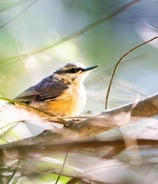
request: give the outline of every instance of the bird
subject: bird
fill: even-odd
[[[84,82],[89,72],[90,71],[98,67],[98,65],[86,67],[86,66],[80,63],[74,62],[76,63],[69,63],[53,72],[52,75],[49,76],[43,79],[38,83],[25,90],[16,97],[14,99],[15,101],[24,103],[30,106],[40,110],[40,111],[48,113],[56,117],[74,117],[80,115],[80,114],[83,110],[86,103],[86,90],[84,84]]]

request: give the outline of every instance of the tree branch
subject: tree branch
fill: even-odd
[[[138,117],[150,117],[154,116],[158,114],[158,94],[156,94],[152,96],[140,101],[136,104],[130,104],[116,108],[112,109],[113,110],[104,111],[96,116],[95,117],[91,117],[78,123],[71,124],[69,127],[65,127],[60,129],[58,129],[55,131],[49,131],[43,132],[40,134],[36,136],[11,143],[9,143],[5,145],[0,145],[0,149],[13,147],[17,147],[23,145],[38,145],[38,146],[43,143],[47,143],[48,144],[53,142],[53,144],[69,141],[83,140],[87,137],[90,137],[96,135],[105,131],[113,128],[120,127],[120,118],[124,120],[126,124],[126,114],[130,113],[130,120],[132,121],[133,118]]]

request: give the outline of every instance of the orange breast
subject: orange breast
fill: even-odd
[[[54,99],[47,100],[42,102],[33,102],[31,105],[40,109],[46,112],[50,113],[55,116],[62,117],[69,117],[79,115],[85,106],[86,98],[85,90],[83,85],[71,85],[69,88],[64,91],[61,95]]]
[[[44,106],[44,110],[54,115],[55,116],[73,116],[75,113],[76,106],[75,108],[76,104],[77,105],[75,100],[72,97],[71,99],[63,100],[49,101],[45,103],[47,103],[45,107]]]

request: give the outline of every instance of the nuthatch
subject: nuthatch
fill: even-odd
[[[78,115],[81,113],[85,105],[86,101],[86,93],[85,88],[83,83],[89,71],[97,67],[98,67],[98,65],[94,66],[86,67],[82,64],[78,63],[69,63],[62,67],[57,70],[51,75],[45,78],[35,85],[27,89],[14,99],[17,101],[23,102],[42,111],[52,114],[53,116],[60,117],[70,117]]]

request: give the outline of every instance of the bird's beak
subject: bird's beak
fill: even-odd
[[[83,71],[83,72],[86,71],[92,70],[100,66],[98,65],[94,65],[96,66],[92,66],[86,67]]]

